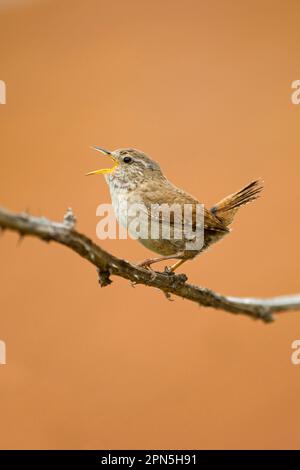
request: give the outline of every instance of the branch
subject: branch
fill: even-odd
[[[234,314],[243,314],[255,319],[259,319],[267,323],[273,320],[272,313],[293,310],[300,310],[300,294],[265,299],[255,298],[243,298],[221,295],[207,288],[195,286],[187,283],[187,278],[185,274],[172,274],[165,272],[152,272],[134,265],[124,260],[118,258],[105,251],[90,239],[74,229],[76,220],[71,210],[69,209],[62,223],[51,221],[43,217],[37,217],[24,213],[15,213],[0,207],[0,230],[8,229],[19,233],[21,237],[27,235],[31,235],[48,242],[54,241],[68,247],[97,267],[101,286],[111,284],[110,275],[120,276],[136,284],[143,284],[147,286],[157,288],[164,292],[168,299],[172,294],[197,303],[202,306],[211,307],[224,310]]]

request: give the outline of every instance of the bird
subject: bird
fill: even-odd
[[[203,207],[202,220],[203,240],[200,246],[193,249],[187,249],[187,243],[192,238],[187,238],[183,229],[182,220],[178,225],[176,217],[171,215],[167,221],[171,227],[173,236],[176,229],[181,231],[181,237],[172,237],[165,238],[161,236],[155,238],[145,235],[138,237],[138,241],[150,250],[161,256],[148,258],[137,265],[141,267],[152,270],[152,265],[158,262],[173,259],[176,263],[166,268],[167,272],[172,273],[185,262],[192,259],[228,234],[235,215],[239,208],[256,199],[260,194],[263,188],[263,183],[261,179],[251,181],[248,185],[224,198],[208,210],[199,200],[188,193],[172,184],[164,175],[159,164],[143,152],[134,148],[122,148],[112,151],[96,146],[91,146],[94,150],[110,157],[113,163],[112,167],[90,171],[87,175],[103,174],[109,187],[113,207],[118,221],[128,229],[131,219],[127,212],[122,209],[122,204],[126,201],[127,209],[137,205],[142,206],[147,213],[143,220],[154,222],[157,226],[162,227],[166,222],[160,213],[151,217],[150,206],[166,204],[170,206],[174,204],[180,207],[187,205],[192,207],[191,212],[192,216],[190,225],[193,229],[197,228],[198,221],[196,211],[197,205]],[[147,226],[147,235],[150,231]]]

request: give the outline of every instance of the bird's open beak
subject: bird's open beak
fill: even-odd
[[[114,161],[114,165],[110,168],[106,168],[93,171],[90,172],[85,175],[103,174],[112,173],[113,173],[116,168],[119,164],[118,160],[114,156],[110,151],[104,149],[97,146],[92,146],[91,148],[105,155],[108,155]]]

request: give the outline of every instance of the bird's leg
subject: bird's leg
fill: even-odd
[[[149,259],[147,259],[142,262],[137,264],[137,266],[146,268],[151,269],[150,266],[155,263],[171,259],[179,259],[177,258],[181,255],[169,255],[167,256],[160,257]]]
[[[173,272],[180,266],[189,259],[187,258],[185,259],[181,259],[174,264],[168,268],[167,267],[167,271],[171,273],[172,272]]]

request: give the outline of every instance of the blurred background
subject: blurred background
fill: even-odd
[[[0,79],[7,83],[7,105],[0,105],[0,206],[60,220],[70,205],[78,218],[77,228],[96,241],[97,205],[111,200],[103,176],[85,177],[85,172],[102,167],[104,161],[88,148],[92,143],[110,149],[128,146],[139,148],[158,160],[169,179],[209,206],[259,176],[265,180],[265,191],[259,200],[241,210],[235,220],[232,234],[183,268],[191,282],[225,294],[241,296],[271,296],[299,292],[299,233],[300,107],[291,103],[291,83],[300,78],[300,55],[299,2],[268,0],[234,1],[160,0],[125,1],[80,0],[0,0]],[[16,234],[6,232],[0,240],[0,339],[7,343],[7,364],[0,367],[0,448],[5,449],[106,449],[163,449],[300,448],[299,427],[300,366],[291,365],[292,341],[300,338],[300,313],[281,314],[271,326],[178,299],[169,303],[161,292],[115,278],[111,286],[100,290],[94,268],[66,248],[27,237],[20,244]],[[137,262],[151,253],[133,240],[104,240],[100,245],[118,256]]]

